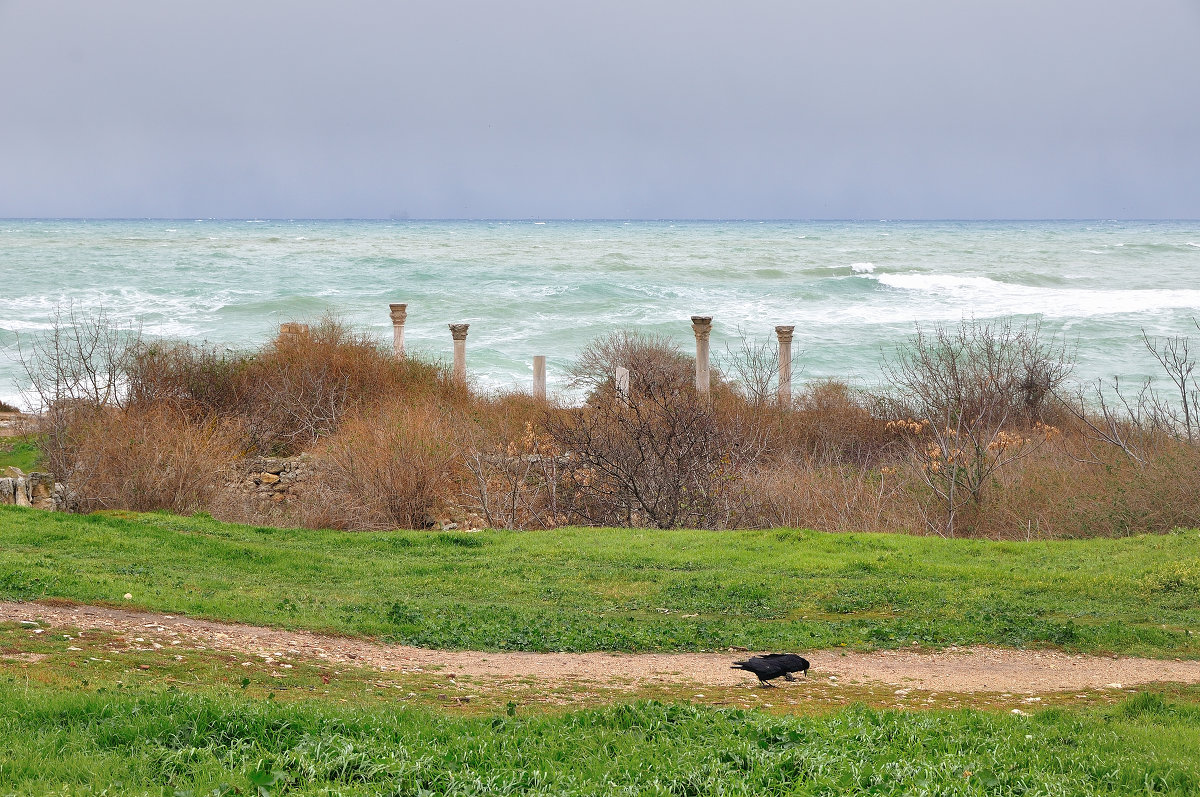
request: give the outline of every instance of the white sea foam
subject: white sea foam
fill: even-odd
[[[857,263],[853,263],[849,266],[853,272],[860,274],[865,274],[874,272],[876,266],[872,263],[866,262],[861,262]]]
[[[1052,288],[1003,282],[986,277],[925,274],[885,274],[871,277],[887,287],[911,292],[929,294],[980,316],[987,316],[1040,314],[1052,318],[1089,317],[1108,315],[1121,315],[1200,307],[1200,289],[1121,289],[1103,290],[1076,288]]]

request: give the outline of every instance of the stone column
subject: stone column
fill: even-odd
[[[791,348],[794,326],[779,325],[775,327],[778,343],[778,380],[777,393],[780,406],[785,407],[790,407],[792,398],[791,371],[792,357]]]
[[[533,359],[533,394],[535,399],[539,401],[545,401],[547,396],[546,391],[546,356],[542,355],[535,355]]]
[[[394,341],[394,355],[397,359],[405,357],[404,325],[406,320],[407,303],[393,303],[389,305],[391,321],[393,325]]]
[[[32,505],[29,497],[27,476],[15,476],[15,505],[21,507],[29,507]]]
[[[293,341],[308,332],[309,328],[307,324],[288,322],[280,325],[279,330],[279,337],[281,341]]]
[[[696,340],[696,388],[699,393],[706,394],[710,391],[709,339],[712,325],[712,316],[692,316],[691,321]]]
[[[628,369],[619,366],[615,368],[614,376],[615,374],[616,398],[618,403],[623,403],[627,402],[630,392],[630,373]]]
[[[468,332],[469,323],[448,324],[453,340],[453,377],[455,381],[465,384],[466,378],[465,344]]]

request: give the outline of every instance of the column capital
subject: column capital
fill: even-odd
[[[695,336],[699,339],[707,339],[711,331],[712,325],[712,316],[700,316],[691,316],[692,326]]]
[[[469,324],[465,323],[460,323],[456,324],[447,324],[454,340],[466,340],[468,332]]]
[[[403,326],[406,320],[406,313],[407,303],[391,303],[389,306],[391,320],[394,326]]]
[[[780,343],[790,343],[792,340],[795,327],[794,325],[778,325],[774,328]]]

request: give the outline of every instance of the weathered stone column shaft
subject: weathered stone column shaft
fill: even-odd
[[[394,340],[394,357],[401,358],[405,356],[405,348],[404,327],[406,320],[407,303],[395,303],[389,304],[390,316],[393,326]]]
[[[620,366],[616,366],[614,374],[615,378],[616,398],[618,404],[622,404],[628,401],[630,394],[630,374],[629,370]]]
[[[791,345],[795,326],[785,326],[781,325],[775,327],[778,341],[778,381],[777,392],[779,404],[784,407],[790,407],[792,398],[791,369],[792,360]]]
[[[453,379],[460,383],[465,383],[467,375],[466,369],[465,346],[469,325],[465,323],[448,324],[453,340]]]
[[[710,374],[709,351],[712,322],[712,316],[692,316],[691,321],[696,340],[696,388],[698,392],[708,394],[710,387]]]
[[[535,399],[539,401],[545,401],[547,396],[546,389],[546,356],[542,355],[535,355],[533,359],[533,394]]]

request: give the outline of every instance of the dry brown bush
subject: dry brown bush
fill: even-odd
[[[794,409],[779,416],[779,441],[775,447],[779,454],[794,460],[803,459],[820,466],[851,466],[861,469],[872,469],[891,464],[900,455],[897,440],[886,427],[886,419],[879,414],[877,399],[838,381],[826,380],[807,385],[797,396]]]
[[[236,425],[211,421],[194,422],[170,407],[160,406],[143,409],[107,410],[77,419],[75,429],[79,441],[71,466],[69,484],[74,500],[83,511],[118,508],[139,511],[165,510],[185,514],[208,508],[228,477],[229,465],[238,455],[237,444],[242,432]]]
[[[195,418],[239,418],[247,434],[245,448],[267,455],[291,455],[306,449],[322,436],[336,432],[343,416],[399,399],[416,404],[435,400],[447,405],[469,403],[469,392],[452,381],[444,367],[413,357],[396,359],[367,335],[359,334],[335,318],[327,318],[298,334],[281,336],[253,354],[220,351],[190,344],[153,344],[140,347],[129,371],[129,394],[131,403],[142,405],[172,404]]]
[[[456,454],[450,422],[445,411],[430,403],[395,402],[357,411],[343,419],[338,432],[324,439],[314,452],[314,479],[307,485],[302,511],[305,525],[356,530],[428,527],[430,515],[451,492],[454,482],[452,470]]]
[[[1029,539],[1067,537],[1114,537],[1137,533],[1165,532],[1177,527],[1194,527],[1200,523],[1200,450],[1177,441],[1161,440],[1141,465],[1111,449],[1106,462],[1084,461],[1080,455],[1089,454],[1087,439],[1065,434],[1061,440],[998,475],[994,498],[977,519],[976,535],[999,539]]]
[[[834,532],[894,532],[898,531],[919,532],[922,526],[913,498],[908,491],[908,480],[902,470],[886,467],[876,471],[866,471],[843,465],[810,466],[805,464],[779,464],[752,470],[746,478],[745,489],[749,497],[747,513],[744,518],[748,525],[764,527],[799,527]]]

